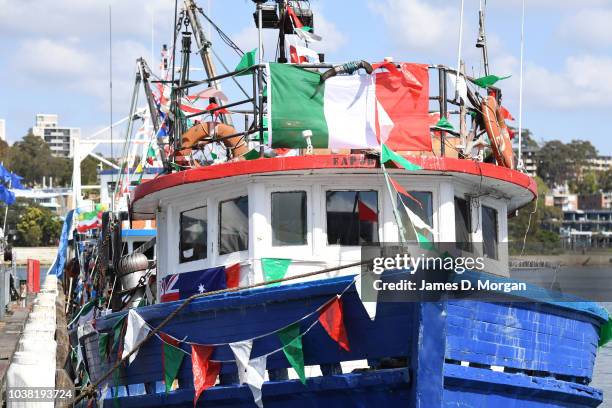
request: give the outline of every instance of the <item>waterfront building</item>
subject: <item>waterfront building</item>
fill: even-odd
[[[35,118],[35,125],[32,129],[32,133],[36,136],[41,137],[48,145],[54,157],[72,157],[72,138],[80,136],[80,128],[59,126],[58,114],[37,114]]]

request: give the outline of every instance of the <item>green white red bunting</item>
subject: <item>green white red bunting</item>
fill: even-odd
[[[234,355],[240,384],[247,384],[253,395],[255,404],[259,407],[263,408],[262,391],[266,371],[267,357],[282,350],[288,361],[298,375],[302,383],[306,385],[302,337],[316,324],[320,324],[331,338],[344,350],[350,351],[348,335],[345,327],[342,301],[341,297],[356,281],[352,281],[344,291],[312,312],[290,325],[266,334],[260,335],[254,338],[228,344]],[[203,392],[215,385],[221,369],[222,361],[212,360],[217,345],[198,344],[178,339],[166,333],[160,332],[156,335],[161,340],[162,354],[162,369],[166,392],[170,391],[179,372],[185,355],[191,355],[194,390],[194,407]],[[122,343],[113,345],[119,348],[118,356],[125,357],[147,336],[152,329],[134,308],[128,312],[127,323],[125,317],[117,321],[113,327],[112,336],[116,339],[120,333],[124,334]],[[254,340],[276,334],[283,347],[258,357],[251,357]],[[107,357],[107,351],[112,342],[110,333],[101,333],[99,339],[100,354],[103,359]],[[305,331],[301,333],[301,322],[317,317]],[[282,259],[276,266],[285,271],[291,260]],[[191,354],[184,350],[182,344],[190,345]],[[137,352],[128,359],[131,364],[136,357]],[[270,258],[273,262],[278,260]]]
[[[128,313],[127,323],[127,327],[124,339],[123,351],[122,358],[124,358],[133,350],[135,345],[139,343],[146,337],[150,330],[148,326],[144,320],[134,309],[130,309]],[[129,364],[131,364],[137,356],[138,350],[129,357]]]

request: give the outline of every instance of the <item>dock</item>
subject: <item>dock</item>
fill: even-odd
[[[27,306],[22,307],[19,302],[13,302],[8,306],[8,310],[4,317],[0,322],[0,389],[3,391],[5,387],[5,376],[16,348],[29,314],[34,296],[29,294]],[[2,393],[0,393],[0,407],[2,404]]]

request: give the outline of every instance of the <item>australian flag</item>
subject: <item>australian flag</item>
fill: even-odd
[[[213,291],[237,287],[239,283],[240,267],[239,263],[228,267],[223,266],[190,272],[170,275],[163,278],[160,285],[160,298],[161,302],[167,302],[185,299],[193,295]]]

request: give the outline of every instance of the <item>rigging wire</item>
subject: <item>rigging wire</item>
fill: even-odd
[[[519,86],[519,107],[518,140],[518,160],[517,167],[519,170],[523,170],[522,149],[522,124],[523,92],[523,79],[524,57],[524,34],[525,12],[525,0],[523,0],[522,3],[521,31],[520,50],[520,63]]]
[[[217,26],[206,14],[201,7],[196,8],[199,12],[215,30],[223,41],[241,57],[245,54],[240,47],[232,41],[230,37],[223,32],[220,27]]]

